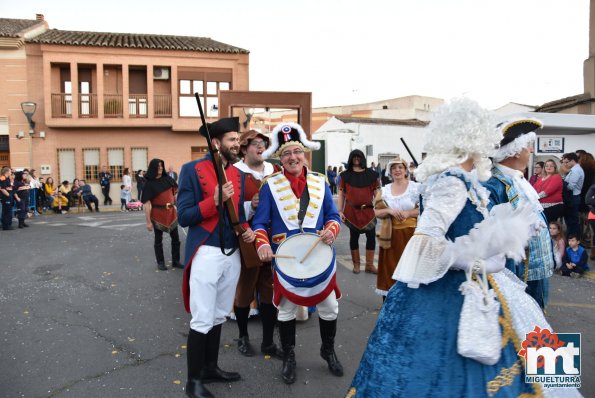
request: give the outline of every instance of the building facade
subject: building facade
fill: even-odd
[[[104,166],[108,167],[114,176],[112,187],[115,196],[124,169],[129,168],[132,174],[140,169],[146,170],[149,159],[160,158],[177,171],[187,161],[201,157],[206,153],[206,141],[196,133],[201,124],[194,94],[198,92],[209,121],[218,117],[220,91],[228,90],[249,90],[249,51],[215,41],[209,38],[144,34],[81,32],[50,29],[42,14],[34,20],[0,19],[0,66],[2,83],[0,101],[0,150],[0,164],[7,164],[16,169],[35,168],[42,177],[52,176],[56,182],[82,177],[93,184],[97,184],[97,172]],[[30,124],[20,104],[31,102],[37,105]]]

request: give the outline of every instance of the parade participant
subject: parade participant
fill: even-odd
[[[524,244],[530,236],[530,223],[535,221],[534,215],[524,207],[514,210],[508,204],[488,214],[488,192],[479,182],[489,178],[491,164],[488,158],[502,136],[493,127],[494,115],[469,99],[458,99],[437,108],[426,134],[424,150],[429,154],[417,171],[417,179],[424,184],[423,203],[415,234],[409,242],[400,260],[394,276],[397,282],[389,291],[347,396],[372,398],[379,397],[516,397],[541,393],[541,386],[525,383],[524,367],[517,353],[521,350],[519,342],[536,326],[549,327],[534,301],[518,287],[519,281],[505,266],[504,255],[519,258],[524,254]],[[501,349],[492,366],[458,354],[458,326],[464,299],[458,288],[467,280],[466,272],[481,273],[484,268],[489,275],[488,280],[500,304],[502,338],[494,341]],[[475,345],[484,343],[477,338]]]
[[[261,261],[271,261],[280,244],[287,239],[301,232],[320,233],[322,242],[331,246],[340,231],[339,216],[333,200],[331,191],[324,174],[309,171],[306,165],[305,152],[320,148],[319,143],[309,141],[302,127],[296,123],[284,123],[275,127],[271,135],[271,146],[264,152],[263,157],[279,156],[284,170],[268,177],[261,187],[258,206],[252,224],[257,236],[256,244]],[[339,290],[335,276],[331,271],[328,284],[309,297],[303,297],[297,293],[301,289],[283,284],[286,280],[280,272],[275,261],[274,276],[274,294],[273,301],[279,310],[278,320],[283,356],[282,378],[285,383],[290,384],[296,381],[295,341],[296,333],[296,313],[299,306],[308,306],[317,305],[322,343],[320,354],[327,363],[332,375],[343,376],[343,369],[334,350],[334,346],[337,324]],[[270,229],[271,241],[267,236]]]
[[[280,357],[278,349],[273,340],[277,311],[272,303],[273,289],[272,267],[270,263],[260,264],[247,267],[242,258],[242,265],[234,303],[234,312],[239,331],[238,349],[241,354],[247,356],[254,356],[254,350],[249,342],[248,321],[250,310],[250,304],[254,298],[255,290],[258,298],[260,319],[262,323],[263,334],[261,348],[262,354]],[[233,165],[245,173],[244,210],[250,220],[259,202],[259,196],[258,192],[264,178],[274,172],[273,164],[264,161],[262,154],[269,146],[269,138],[255,129],[242,133],[240,140],[240,155],[242,159]]]
[[[352,273],[360,274],[360,263],[359,240],[360,234],[366,234],[365,272],[377,274],[377,269],[374,265],[374,257],[376,242],[375,238],[376,232],[376,220],[374,212],[373,200],[377,190],[381,187],[378,182],[378,175],[374,170],[367,168],[365,156],[361,150],[356,149],[351,152],[348,159],[347,169],[341,175],[337,202],[341,219],[348,227],[350,232],[350,247],[353,266]]]
[[[551,240],[547,226],[548,222],[543,212],[543,208],[539,201],[539,195],[524,177],[523,173],[527,166],[534,149],[536,135],[534,131],[542,127],[542,123],[534,119],[513,119],[498,126],[503,135],[499,148],[493,158],[495,164],[492,170],[492,176],[484,185],[490,192],[490,202],[494,205],[510,202],[514,208],[520,205],[529,205],[541,221],[540,233],[529,241],[527,267],[525,261],[516,263],[511,260],[507,260],[507,268],[513,272],[527,284],[527,293],[533,297],[543,309],[547,305],[549,285],[549,279],[552,275],[555,267],[555,258]]]
[[[388,162],[387,167],[391,175],[393,182],[383,187],[376,193],[374,214],[383,221],[379,237],[379,260],[376,292],[382,296],[383,300],[394,283],[392,277],[405,247],[415,231],[416,224],[419,213],[419,192],[420,184],[409,180],[408,175],[407,163],[398,156]]]
[[[21,171],[15,172],[15,177],[13,190],[14,194],[14,202],[17,207],[18,228],[22,228],[29,227],[25,222],[28,216],[30,188],[27,177],[27,173]]]
[[[164,172],[165,168],[163,159],[152,159],[149,164],[146,176],[146,184],[142,193],[141,201],[143,204],[146,220],[146,227],[149,233],[154,231],[154,248],[158,270],[167,270],[165,264],[163,246],[163,233],[169,233],[171,241],[172,268],[184,268],[180,261],[180,242],[178,230],[178,223],[175,198],[178,188],[177,183],[166,174]]]
[[[2,214],[1,221],[3,230],[12,230],[12,220],[13,198],[13,187],[12,182],[10,178],[11,175],[11,171],[10,167],[3,167],[1,172],[0,179],[0,191],[2,199]]]
[[[203,384],[211,382],[230,382],[241,379],[239,373],[220,370],[218,360],[222,326],[233,305],[234,296],[240,272],[240,254],[237,250],[228,256],[221,251],[228,253],[238,247],[238,238],[231,224],[227,208],[219,209],[222,203],[230,199],[246,229],[240,238],[247,242],[254,242],[255,235],[245,222],[243,203],[243,173],[237,168],[229,166],[237,159],[239,148],[239,119],[234,117],[221,119],[208,125],[213,146],[218,147],[227,182],[221,186],[221,197],[211,153],[207,154],[204,158],[187,163],[182,167],[179,179],[178,206],[178,217],[180,225],[188,228],[185,255],[186,266],[183,279],[183,293],[185,309],[192,314],[188,338],[187,351],[188,379],[185,393],[190,397],[212,397],[211,393]],[[205,137],[207,131],[203,124],[199,132]],[[225,216],[219,217],[220,210]]]

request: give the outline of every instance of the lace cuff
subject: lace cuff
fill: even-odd
[[[428,284],[441,278],[447,272],[450,267],[450,261],[443,261],[443,256],[446,250],[447,242],[444,237],[434,237],[426,235],[416,234],[409,241],[401,257],[393,276],[395,280],[406,283],[412,288],[418,288],[420,283]]]

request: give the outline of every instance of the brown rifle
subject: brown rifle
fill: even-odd
[[[197,102],[202,122],[206,132],[206,138],[209,151],[211,155],[218,183],[219,195],[219,224],[220,238],[222,235],[222,217],[226,217],[222,206],[224,203],[232,227],[238,236],[239,247],[241,256],[244,261],[244,265],[248,268],[252,268],[262,265],[258,255],[254,244],[245,242],[241,236],[245,231],[244,227],[240,224],[238,215],[231,197],[222,204],[222,186],[228,181],[222,163],[218,148],[213,146],[208,126],[200,100],[199,94],[195,92],[195,97]],[[234,250],[226,254],[223,247],[223,241],[220,239],[221,250],[223,254],[229,255],[233,254]]]

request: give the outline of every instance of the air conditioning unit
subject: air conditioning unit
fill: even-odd
[[[169,80],[169,68],[165,67],[155,67],[153,70],[153,74],[154,80]]]

